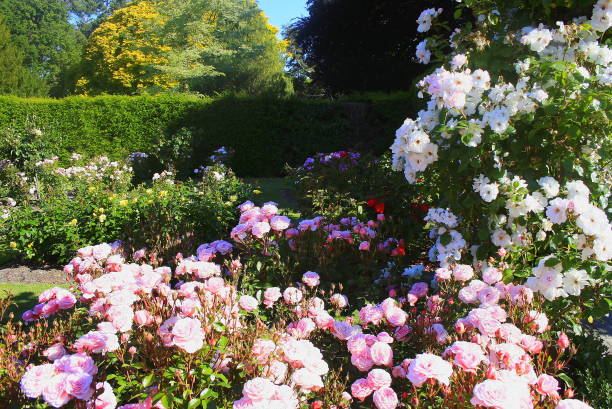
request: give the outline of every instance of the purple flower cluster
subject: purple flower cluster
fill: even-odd
[[[316,164],[321,164],[325,165],[329,164],[338,166],[338,170],[342,172],[349,168],[349,166],[356,164],[361,155],[360,153],[345,151],[336,151],[338,152],[327,153],[319,153],[312,157],[307,158],[302,167],[307,170],[313,170]]]

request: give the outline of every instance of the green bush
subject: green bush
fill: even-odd
[[[71,168],[60,168],[55,160],[47,160],[28,173],[28,189],[28,196],[10,200],[8,204],[0,200],[0,246],[11,248],[25,259],[51,264],[69,261],[77,249],[90,245],[121,240],[125,249],[136,250],[143,247],[167,260],[180,252],[193,252],[200,243],[225,237],[237,219],[236,204],[246,199],[251,189],[237,178],[230,169],[216,164],[202,173],[202,179],[183,182],[175,181],[172,173],[164,172],[151,183],[131,186],[132,172],[127,165],[102,158],[90,161],[76,157]]]
[[[379,153],[387,150],[394,129],[415,103],[405,94],[358,95],[357,102],[288,98],[226,96],[215,98],[203,98],[187,95],[71,97],[59,100],[30,98],[0,97],[0,153],[11,149],[7,135],[23,134],[23,143],[40,145],[40,138],[33,142],[30,129],[42,130],[46,158],[55,154],[64,162],[74,151],[88,156],[105,155],[112,159],[121,159],[134,152],[152,153],[161,141],[171,138],[183,128],[190,129],[193,136],[191,150],[182,159],[184,165],[193,169],[204,163],[206,158],[216,149],[223,145],[237,152],[229,164],[240,176],[275,176],[281,174],[285,164],[298,165],[306,157],[315,153],[356,147],[361,151]]]

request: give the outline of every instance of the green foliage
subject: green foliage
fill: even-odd
[[[0,13],[5,15],[9,27],[15,43],[24,54],[24,62],[27,68],[37,76],[44,79],[51,88],[51,95],[56,96],[62,96],[70,93],[75,81],[75,70],[79,63],[84,36],[76,30],[68,21],[68,10],[63,0],[0,0]]]
[[[218,166],[211,167],[198,182],[177,182],[167,175],[150,184],[131,187],[131,174],[125,165],[101,157],[89,163],[76,158],[71,169],[77,170],[77,175],[71,176],[70,169],[59,168],[54,160],[37,165],[27,173],[28,179],[35,188],[26,199],[18,198],[16,207],[8,209],[10,216],[0,221],[0,236],[5,245],[9,245],[26,259],[47,263],[66,262],[71,259],[76,249],[89,245],[121,239],[127,248],[134,250],[144,247],[164,258],[172,258],[178,251],[193,252],[201,242],[214,240],[226,235],[236,219],[236,203],[246,198],[250,189],[236,178],[230,169]],[[94,169],[95,173],[83,172],[78,169]]]
[[[0,71],[2,75],[0,78],[0,95],[8,95],[26,96],[44,95],[46,92],[45,84],[26,69],[23,64],[23,56],[18,48],[11,40],[11,35],[9,29],[6,25],[4,16],[0,14]]]
[[[281,174],[285,164],[300,165],[306,156],[322,151],[332,151],[357,145],[364,151],[383,152],[393,135],[387,131],[397,123],[397,115],[390,116],[382,111],[392,104],[410,110],[412,103],[401,94],[394,98],[376,98],[362,103],[365,113],[353,112],[354,104],[297,98],[279,99],[267,97],[220,97],[215,99],[176,95],[131,97],[105,96],[92,98],[76,97],[55,100],[0,97],[0,128],[4,134],[11,133],[26,134],[30,129],[38,127],[45,133],[37,149],[44,149],[46,157],[57,155],[62,161],[75,152],[93,156],[106,155],[113,159],[121,159],[134,152],[155,153],[162,139],[172,135],[182,128],[190,128],[193,136],[192,152],[186,152],[181,162],[190,171],[203,164],[213,151],[223,145],[237,152],[228,164],[241,176],[272,176]],[[4,139],[0,139],[0,147],[8,142]]]
[[[277,29],[269,24],[255,1],[220,0],[214,1],[191,0],[134,1],[113,12],[90,36],[85,54],[82,77],[79,81],[79,90],[88,94],[112,93],[117,94],[131,94],[154,93],[164,89],[173,89],[209,94],[226,91],[239,91],[251,94],[270,93],[285,95],[291,92],[291,85],[284,72],[284,44],[276,37]]]

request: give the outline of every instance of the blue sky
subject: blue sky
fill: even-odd
[[[279,29],[291,22],[292,18],[301,17],[307,15],[306,8],[306,0],[258,0],[259,5],[260,7],[270,19],[270,23],[279,28]]]

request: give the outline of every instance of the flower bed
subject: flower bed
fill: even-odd
[[[82,247],[64,269],[74,280],[73,288],[46,290],[19,323],[10,320],[0,331],[0,400],[16,407],[135,408],[375,408],[580,409],[609,407],[607,373],[586,372],[600,384],[570,376],[577,367],[601,368],[584,360],[610,362],[595,349],[583,350],[582,324],[610,312],[610,225],[606,212],[610,178],[605,155],[609,152],[610,50],[604,40],[612,21],[612,5],[606,0],[596,2],[592,18],[548,27],[515,27],[507,2],[466,1],[458,6],[459,15],[468,6],[477,17],[475,24],[453,33],[448,47],[441,39],[445,25],[435,21],[441,12],[426,9],[419,19],[419,31],[433,34],[419,47],[417,58],[442,64],[418,85],[431,100],[415,120],[409,119],[397,130],[391,165],[410,187],[410,196],[399,201],[401,182],[370,182],[362,175],[377,172],[388,175],[384,160],[375,163],[344,151],[311,158],[293,174],[306,193],[322,190],[356,199],[347,206],[293,221],[274,203],[227,205],[228,212],[239,212],[232,229],[189,252],[162,260],[143,249],[135,252],[128,244],[105,243]],[[487,67],[485,61],[503,46],[517,63]],[[419,210],[423,220],[398,224],[400,214]],[[385,197],[375,190],[391,184],[399,188]],[[208,188],[222,181],[210,171]],[[155,182],[167,187],[166,173]]]

